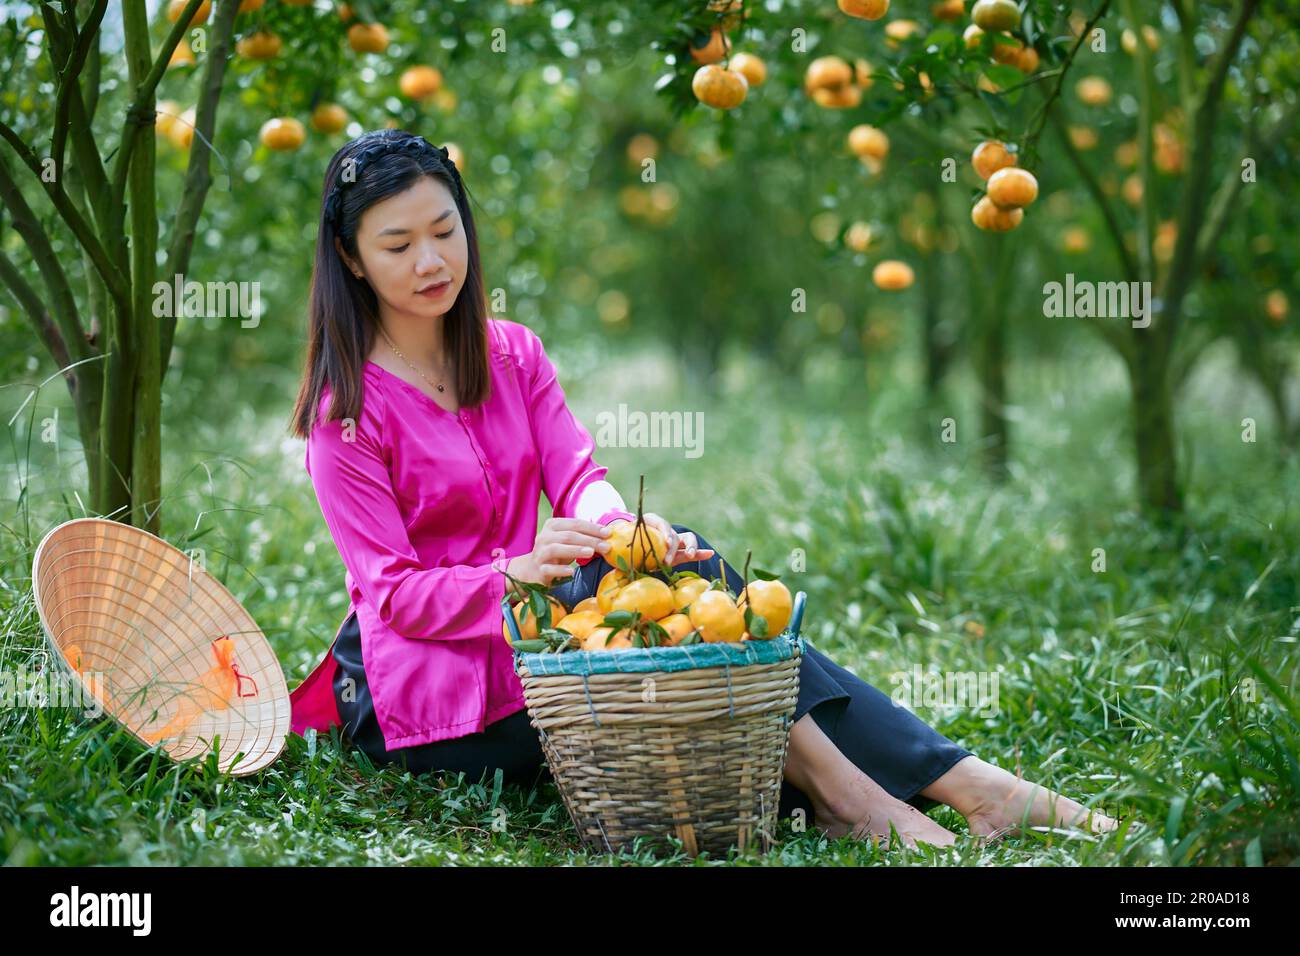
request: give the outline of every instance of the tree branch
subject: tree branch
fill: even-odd
[[[156,88],[169,63],[171,57],[189,26],[190,20],[203,0],[189,0],[163,42],[158,55],[144,79],[134,91],[132,100],[126,111],[111,178],[112,202],[114,210],[120,209],[124,202],[127,174],[139,131],[145,125],[152,126],[156,120],[156,111],[151,106]],[[217,0],[219,9],[225,9],[222,0]],[[216,51],[210,50],[208,56],[210,61]]]
[[[66,61],[62,67],[54,63],[58,89],[55,107],[55,116],[51,154],[55,161],[57,170],[61,173],[63,168],[65,142],[69,128],[70,99],[73,94],[80,96],[79,77],[107,7],[107,0],[96,0],[87,20],[80,32],[76,28],[74,7],[70,4],[65,6],[66,29],[61,29],[52,7],[42,4],[42,12],[49,37],[49,51],[51,59],[61,58]]]
[[[164,278],[187,271],[199,219],[212,181],[210,169],[211,142],[215,134],[217,112],[233,34],[237,3],[233,0],[218,0],[218,6],[210,31],[210,51],[205,66],[200,95],[196,108],[195,132],[180,201],[173,224],[164,274]],[[179,309],[163,316],[160,332],[161,364],[162,376],[166,377]]]
[[[114,299],[119,305],[126,307],[129,301],[129,285],[125,276],[110,259],[104,247],[85,219],[71,202],[57,177],[55,182],[48,182],[44,179],[39,161],[33,152],[9,126],[0,121],[0,136],[6,140],[42,184],[51,201],[82,247],[86,249]]]
[[[1071,161],[1088,191],[1101,211],[1109,234],[1126,280],[1131,282],[1138,280],[1137,266],[1128,251],[1118,219],[1112,206],[1092,171],[1088,169],[1081,155],[1070,140],[1064,122],[1060,116],[1053,116],[1053,123],[1067,156]]]
[[[1203,230],[1197,244],[1192,271],[1198,270],[1216,244],[1227,222],[1234,203],[1244,184],[1240,160],[1227,174],[1213,197]],[[1242,159],[1251,158],[1253,154],[1270,150],[1282,139],[1300,111],[1300,103],[1293,103],[1265,136],[1259,138],[1252,129]]]
[[[0,249],[0,279],[11,291],[29,320],[38,337],[42,340],[60,369],[70,364],[68,348],[59,330],[38,294],[25,280],[16,266],[4,252]]]
[[[1203,198],[1206,191],[1213,155],[1215,129],[1228,71],[1241,45],[1248,24],[1258,6],[1258,0],[1243,0],[1235,22],[1215,64],[1213,72],[1196,108],[1193,127],[1194,135],[1178,220],[1178,232],[1164,296],[1167,320],[1160,325],[1168,326],[1163,334],[1170,337],[1180,319],[1182,301],[1192,283],[1195,257],[1206,212]]]
[[[53,307],[53,316],[68,350],[79,359],[91,353],[85,340],[75,298],[63,269],[49,239],[37,218],[23,196],[4,161],[0,158],[0,199],[13,217],[14,228],[25,241],[47,288]]]

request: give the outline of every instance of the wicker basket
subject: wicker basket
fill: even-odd
[[[105,711],[148,747],[157,744],[172,760],[206,759],[216,751],[218,768],[233,775],[247,775],[270,765],[283,749],[290,724],[290,700],[282,668],[263,633],[237,599],[193,557],[147,531],[100,517],[66,521],[48,532],[35,551],[32,574],[34,600],[53,656],[102,703]],[[227,680],[213,648],[219,640],[234,655],[225,667],[233,681]]]
[[[589,652],[515,653],[515,669],[522,682],[531,723],[538,730],[545,757],[584,846],[594,850],[612,852],[629,847],[638,836],[649,846],[675,835],[690,857],[702,851],[723,855],[731,847],[770,849],[776,823],[788,736],[799,692],[799,667],[805,644],[799,633],[806,595],[797,593],[788,630],[769,640]],[[501,606],[513,639],[520,636],[508,599]]]

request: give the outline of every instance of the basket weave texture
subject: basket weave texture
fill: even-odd
[[[775,829],[789,732],[799,693],[799,667],[805,644],[798,633],[805,595],[798,593],[790,629],[771,640],[614,650],[515,654],[515,669],[522,682],[528,711],[554,779],[584,846],[599,853],[628,849],[639,836],[652,846],[670,835],[679,839],[685,854],[725,854],[730,848],[770,850]],[[515,622],[507,600],[502,603],[508,627]]]
[[[47,639],[56,658],[103,704],[104,710],[147,746],[157,743],[172,759],[205,758],[215,750],[219,769],[237,776],[252,773],[272,763],[283,749],[290,725],[290,700],[282,667],[261,630],[236,598],[192,556],[142,529],[103,518],[82,518],[60,524],[45,535],[34,554],[32,577],[35,603]]]

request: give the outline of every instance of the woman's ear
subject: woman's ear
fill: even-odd
[[[334,242],[336,249],[346,268],[354,274],[358,278],[362,278],[362,273],[359,265],[352,260],[346,253],[343,248],[340,240],[336,235]]]

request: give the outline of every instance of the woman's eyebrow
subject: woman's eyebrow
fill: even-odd
[[[382,237],[390,235],[407,234],[411,231],[409,230],[397,227],[389,227],[379,232],[376,237]],[[430,225],[435,225],[452,214],[454,210],[449,208],[435,219],[431,221]]]

